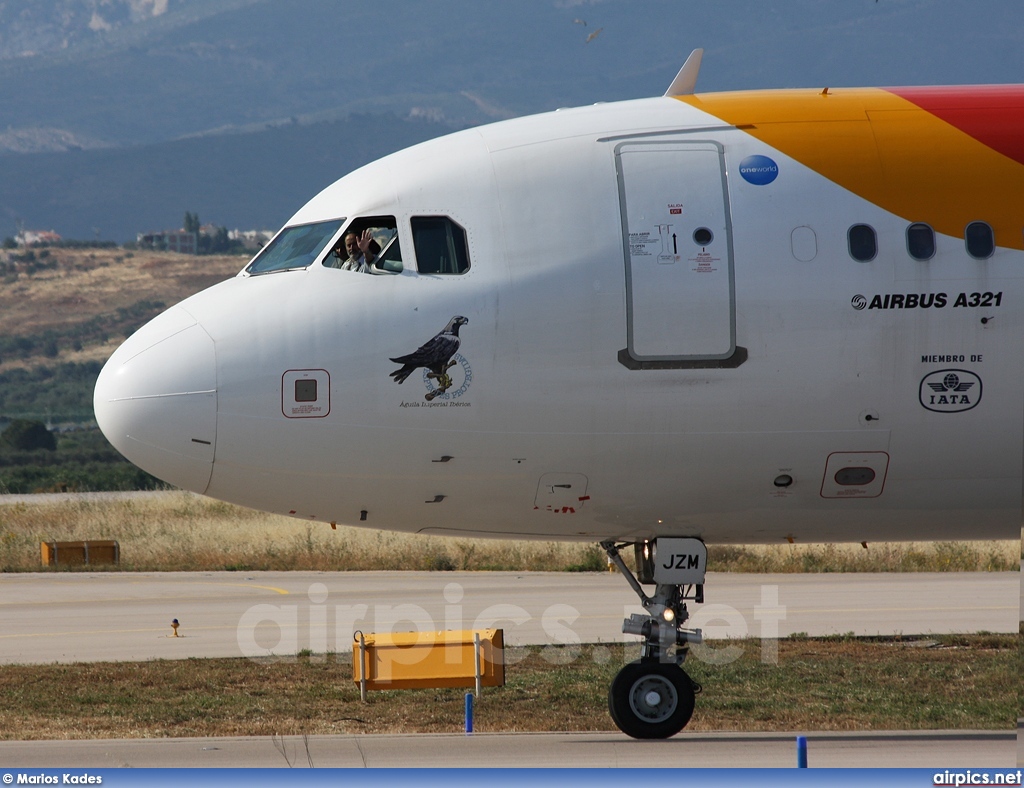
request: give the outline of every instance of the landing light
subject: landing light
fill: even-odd
[[[665,621],[670,623],[674,620],[676,616],[674,610],[670,608],[666,608],[663,612],[662,615]]]

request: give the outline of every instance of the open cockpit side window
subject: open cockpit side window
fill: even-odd
[[[322,263],[325,267],[370,274],[397,274],[405,270],[397,220],[394,216],[362,216],[352,220],[323,257]],[[457,275],[466,273],[470,267],[467,232],[463,227],[447,216],[413,216],[409,220],[418,273],[436,275]]]
[[[371,274],[400,273],[403,269],[402,257],[395,216],[373,216],[354,219],[322,262],[324,266],[339,269]]]
[[[287,270],[304,269],[313,263],[324,251],[343,223],[345,219],[337,219],[328,221],[284,227],[267,246],[263,248],[246,268],[246,272],[253,275]]]

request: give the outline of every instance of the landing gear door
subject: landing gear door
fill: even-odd
[[[717,142],[634,141],[621,143],[616,150],[627,294],[627,351],[634,360],[698,362],[729,359],[736,352],[734,283],[731,236],[723,151]]]

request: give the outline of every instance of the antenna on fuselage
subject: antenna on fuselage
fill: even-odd
[[[703,52],[702,48],[693,50],[665,93],[665,97],[684,95],[692,95],[695,91],[695,87],[701,63]]]

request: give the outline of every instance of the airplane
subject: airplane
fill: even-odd
[[[166,310],[127,339],[105,364],[95,388],[95,415],[104,434],[127,459],[172,485],[233,503],[303,519],[425,534],[598,542],[622,572],[647,612],[624,621],[623,631],[642,637],[642,657],[621,670],[609,690],[609,713],[622,731],[636,738],[669,738],[689,722],[698,689],[681,665],[701,632],[686,628],[687,602],[702,603],[708,544],[1014,539],[1019,533],[1024,495],[1024,97],[1023,85],[694,92],[702,51],[695,50],[663,96],[561,110],[468,129],[402,150],[349,173],[306,203],[239,274]],[[343,239],[363,238],[365,272],[342,269]],[[621,555],[634,550],[635,574]]]

